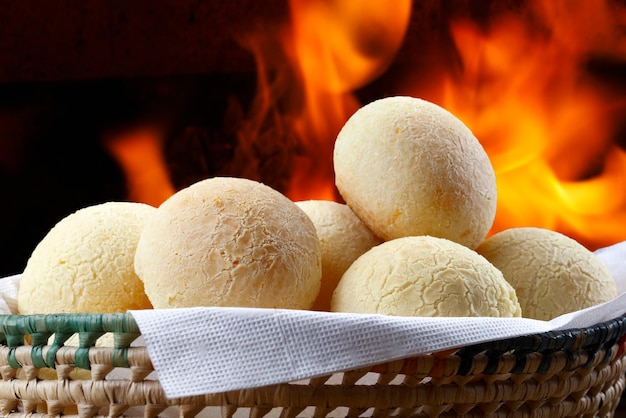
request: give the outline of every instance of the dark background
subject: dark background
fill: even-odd
[[[0,9],[0,242],[0,276],[21,272],[32,249],[54,224],[77,209],[106,201],[127,199],[123,172],[101,143],[104,136],[144,123],[158,124],[167,133],[164,146],[169,172],[176,187],[181,188],[198,179],[214,175],[236,175],[245,168],[228,165],[237,141],[233,133],[242,120],[232,109],[234,104],[244,115],[255,93],[257,70],[253,54],[238,41],[240,35],[283,24],[290,18],[287,1],[250,1],[217,2],[162,0],[152,2],[113,0],[62,0],[58,1],[18,0],[3,3]],[[485,7],[484,2],[425,1],[415,3],[407,44],[434,45],[449,42],[445,21],[455,13],[480,15]],[[278,137],[271,156],[259,151],[258,159],[283,156],[264,165],[273,168],[256,174],[257,179],[281,190],[290,171],[289,149]],[[364,101],[385,94],[384,75],[359,93]],[[396,65],[412,65],[414,58],[406,54]]]
[[[102,142],[105,136],[146,123],[159,125],[165,133],[164,151],[174,187],[181,188],[197,180],[216,175],[251,175],[245,168],[229,164],[237,144],[235,132],[255,96],[257,69],[253,54],[239,43],[242,34],[263,31],[290,20],[287,1],[218,1],[162,0],[149,2],[114,0],[62,0],[56,1],[18,0],[3,2],[0,12],[0,263],[0,276],[21,272],[31,251],[56,222],[79,208],[106,201],[128,199],[123,173]],[[389,94],[389,81],[409,71],[418,77],[442,65],[462,72],[448,28],[449,20],[461,16],[483,25],[502,12],[524,12],[524,1],[427,0],[414,2],[406,38],[392,65],[379,77],[355,93],[363,103]],[[281,136],[272,144],[257,147],[256,159],[267,160],[262,169],[251,176],[282,191],[293,164],[294,145]],[[624,88],[625,63],[600,56],[589,57],[588,70],[613,88]],[[616,141],[624,145],[625,135],[619,135]]]

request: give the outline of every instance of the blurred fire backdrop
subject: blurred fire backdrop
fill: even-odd
[[[563,232],[593,250],[626,239],[626,5],[625,1],[473,0],[378,1],[302,0],[237,1],[161,0],[148,2],[111,0],[6,1],[0,9],[0,219],[0,276],[21,272],[32,249],[56,222],[81,207],[112,200],[142,201],[156,206],[177,190],[203,178],[219,175],[248,177],[266,183],[294,199],[341,199],[333,186],[332,143],[345,120],[362,104],[390,95],[410,95],[430,100],[452,111],[470,127],[486,149],[497,173],[499,207],[492,232],[515,226],[541,226]]]

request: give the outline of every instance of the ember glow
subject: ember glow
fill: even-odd
[[[140,126],[125,131],[110,135],[102,139],[110,154],[114,156],[124,171],[126,179],[129,200],[149,204],[153,206],[158,206],[175,192],[167,171],[162,151],[163,133],[151,126]]]
[[[512,227],[527,226],[544,227],[564,233],[593,249],[626,239],[626,153],[615,144],[617,121],[626,108],[625,103],[592,77],[586,69],[586,60],[593,55],[622,54],[621,59],[626,57],[626,41],[618,30],[626,21],[624,11],[619,13],[602,2],[576,2],[577,6],[547,0],[530,2],[522,13],[499,15],[484,27],[467,20],[451,21],[450,31],[463,68],[436,68],[427,74],[438,74],[427,80],[405,77],[396,83],[389,93],[426,98],[448,109],[467,124],[484,146],[495,168],[499,192],[499,203],[492,233]],[[329,87],[311,82],[307,90],[309,121],[319,126],[324,124],[318,116],[320,108],[327,127],[336,131],[345,116],[325,94]],[[311,80],[320,80],[320,74],[337,75],[337,71],[323,67],[323,60],[311,60],[321,64],[316,68],[302,66],[305,73],[311,72]],[[322,35],[321,23],[308,21]],[[292,196],[303,198],[302,193],[296,193],[292,189]],[[329,132],[321,132],[319,137],[330,137]],[[303,36],[300,42],[314,42]],[[323,160],[317,162],[321,167],[328,162]],[[326,158],[331,153],[323,146]],[[293,19],[296,24],[305,20]]]
[[[389,67],[405,35],[411,11],[411,2],[406,0],[390,2],[382,0],[362,2],[348,2],[337,0],[290,0],[292,27],[283,39],[283,43],[290,54],[292,64],[301,78],[304,102],[303,111],[297,116],[294,127],[307,151],[298,164],[300,169],[295,172],[287,193],[292,200],[316,199],[332,200],[336,197],[331,157],[335,137],[349,116],[361,106],[351,92],[370,82]]]
[[[518,226],[538,226],[565,233],[592,249],[626,239],[626,153],[614,144],[618,116],[626,110],[623,99],[616,97],[586,71],[586,60],[595,54],[624,53],[625,38],[620,46],[616,30],[619,14],[612,14],[604,2],[577,2],[579,7],[559,2],[537,1],[529,4],[528,12],[535,18],[532,25],[518,15],[503,16],[484,29],[466,21],[453,22],[451,30],[463,64],[463,74],[445,73],[438,93],[434,93],[434,101],[451,111],[466,123],[485,147],[496,172],[499,193],[497,214],[492,232]],[[407,93],[419,96],[421,92],[408,87]],[[614,43],[614,47],[607,48],[607,43]]]
[[[626,240],[626,152],[616,144],[621,116],[626,109],[623,98],[589,71],[589,58],[598,56],[622,62],[626,59],[626,9],[613,2],[592,1],[556,2],[549,0],[530,0],[522,8],[488,17],[479,25],[475,20],[451,19],[448,30],[453,42],[450,51],[441,51],[442,56],[456,56],[457,62],[441,65],[446,59],[422,60],[424,71],[406,72],[386,85],[384,95],[409,95],[433,101],[452,112],[470,127],[487,151],[496,172],[499,193],[496,218],[491,233],[513,227],[536,226],[563,232],[591,249]],[[340,200],[334,185],[332,152],[337,133],[352,113],[362,106],[354,92],[368,86],[393,66],[398,54],[420,54],[424,51],[401,48],[412,25],[412,0],[349,2],[334,0],[289,0],[290,21],[275,23],[241,35],[238,40],[254,55],[258,74],[256,96],[237,131],[238,145],[231,166],[241,167],[237,174],[254,179],[265,170],[284,168],[286,179],[283,192],[294,201],[310,199]],[[124,165],[131,187],[142,187],[137,173],[143,169],[114,143],[111,148]],[[158,171],[155,181],[165,186],[162,191],[147,197],[135,192],[139,199],[155,204],[173,192],[166,173]],[[159,141],[145,137],[117,142],[149,146],[142,154],[152,155],[155,169],[162,157],[151,147]]]

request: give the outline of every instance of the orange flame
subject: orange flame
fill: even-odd
[[[526,11],[493,19],[486,29],[468,21],[453,21],[450,29],[463,69],[460,73],[451,67],[419,72],[428,75],[428,81],[413,73],[387,89],[388,94],[405,94],[432,100],[454,113],[472,129],[485,148],[495,168],[499,190],[497,214],[491,233],[516,226],[537,226],[563,232],[592,249],[626,240],[626,153],[615,144],[617,122],[625,104],[586,71],[585,62],[591,55],[626,57],[626,44],[623,34],[626,12],[613,2],[530,0]],[[253,178],[272,167],[272,161],[291,160],[285,193],[293,200],[338,198],[333,180],[332,151],[335,137],[349,116],[361,105],[353,93],[382,75],[392,63],[408,28],[412,0],[347,2],[338,0],[290,0],[291,22],[242,35],[241,43],[254,52],[258,73],[257,96],[239,130],[239,144],[231,164],[243,167],[241,175]],[[144,156],[152,155],[153,168],[163,163],[154,146],[160,142],[152,135],[151,140],[120,141],[142,146]],[[139,197],[143,200],[157,202],[173,192],[166,173],[159,172],[154,183],[165,185],[165,194]],[[144,164],[113,144],[111,150],[131,171]],[[277,148],[275,138],[281,139],[289,152]],[[263,152],[266,160],[256,157]]]
[[[472,129],[485,148],[495,168],[499,191],[499,204],[492,232],[518,226],[539,226],[566,233],[592,249],[626,239],[626,153],[613,143],[616,112],[624,107],[585,71],[585,61],[591,53],[619,53],[626,57],[626,41],[614,46],[626,14],[615,10],[608,3],[577,1],[575,5],[546,0],[529,2],[527,11],[498,18],[485,31],[469,21],[453,21],[451,32],[464,67],[461,75],[444,68],[440,80],[429,80],[427,91],[422,80],[405,79],[395,93],[429,98],[454,113]],[[292,0],[293,45],[296,53],[294,62],[301,71],[306,93],[306,112],[298,123],[300,135],[318,142],[323,155],[330,155],[330,144],[320,142],[336,133],[357,105],[349,92],[366,84],[386,69],[397,50],[406,28],[388,32],[387,53],[377,55],[375,60],[366,59],[357,46],[362,38],[358,29],[370,26],[367,19],[380,19],[379,24],[394,16],[402,16],[395,25],[406,24],[411,4],[398,5],[399,10],[384,14],[390,2],[370,3]],[[289,195],[298,199],[311,192],[296,175]],[[324,197],[329,197],[332,175],[320,175],[316,190],[325,190]],[[362,14],[357,18],[351,7],[359,7]],[[328,157],[316,161],[317,165],[328,162]]]
[[[335,200],[336,194],[333,179],[332,155],[334,139],[347,119],[360,105],[351,92],[365,85],[385,71],[392,62],[401,44],[408,26],[411,4],[409,0],[389,2],[382,0],[359,2],[348,2],[336,0],[290,0],[292,28],[283,39],[290,56],[292,64],[299,72],[304,88],[304,112],[295,120],[294,127],[300,138],[304,138],[306,151],[298,163],[299,167],[292,179],[287,194],[292,200],[317,199]]]
[[[162,150],[163,134],[158,129],[148,126],[141,126],[128,130],[110,135],[103,139],[104,145],[115,158],[123,169],[126,179],[128,194],[127,198],[131,201],[145,203],[157,207],[176,191],[170,179]]]
[[[626,41],[607,48],[609,42],[615,45],[618,21],[626,15],[612,12],[607,3],[578,1],[576,5],[546,0],[530,2],[528,11],[533,19],[524,19],[524,14],[501,16],[484,30],[470,21],[454,21],[450,29],[463,65],[462,75],[445,70],[436,90],[425,91],[410,80],[403,80],[402,93],[429,98],[446,108],[466,123],[485,147],[496,172],[498,187],[498,207],[492,233],[512,227],[525,226],[538,226],[562,232],[593,249],[626,239],[626,153],[614,144],[617,111],[623,111],[623,103],[608,92],[585,69],[585,61],[592,54],[619,53],[626,57]]]
[[[465,82],[475,86],[478,78],[489,79],[476,88],[474,102],[462,102],[463,88],[449,78],[443,104],[467,122],[481,140],[492,160],[497,174],[499,189],[499,202],[494,231],[513,226],[535,225],[564,232],[590,247],[607,245],[626,238],[626,153],[612,144],[615,101],[584,72],[584,60],[596,45],[604,49],[605,43],[593,39],[583,29],[590,20],[607,29],[610,18],[602,2],[586,2],[581,9],[568,5],[566,10],[555,10],[558,2],[533,3],[536,11],[543,12],[550,36],[539,39],[517,20],[506,19],[493,26],[492,31],[485,35],[464,24],[454,25],[453,32],[464,61],[469,63],[470,50],[479,46],[478,60],[468,66]]]

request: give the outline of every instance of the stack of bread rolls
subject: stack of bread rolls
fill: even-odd
[[[334,148],[334,163],[337,188],[346,202],[371,230],[387,242],[364,254],[348,268],[335,290],[331,305],[333,311],[364,312],[398,315],[459,316],[519,316],[548,320],[562,314],[605,302],[617,296],[615,284],[606,268],[593,253],[563,234],[539,228],[514,228],[486,238],[495,217],[497,198],[496,178],[489,158],[478,140],[462,122],[448,111],[432,103],[412,97],[390,97],[375,101],[359,109],[346,123],[339,134]]]
[[[337,136],[333,157],[336,186],[344,202],[314,201],[294,202],[276,190],[258,182],[242,178],[218,177],[202,180],[175,193],[157,208],[130,202],[111,202],[82,209],[59,222],[33,251],[23,275],[18,298],[19,313],[86,312],[117,312],[133,309],[221,306],[323,310],[410,316],[484,316],[546,319],[610,300],[618,293],[610,274],[594,254],[564,235],[540,228],[513,228],[488,237],[496,213],[497,193],[495,172],[485,151],[473,133],[453,114],[433,103],[413,97],[388,97],[365,105],[349,118]]]

